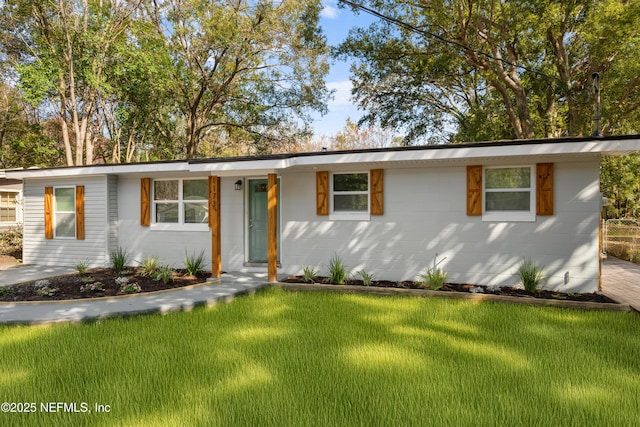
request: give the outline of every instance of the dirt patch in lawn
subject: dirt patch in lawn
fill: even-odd
[[[602,294],[592,293],[565,293],[556,291],[542,290],[538,290],[534,292],[530,292],[523,289],[510,287],[491,287],[467,284],[458,284],[448,283],[437,290],[447,292],[456,292],[486,294],[509,296],[526,297],[545,299],[605,303],[617,303]],[[413,281],[402,281],[398,282],[388,281],[373,281],[369,286],[388,288],[426,289],[421,283]],[[311,283],[304,280],[303,276],[291,276],[281,282],[288,283]],[[327,277],[317,277],[313,283],[326,284],[331,284]],[[361,280],[351,280],[347,285],[356,286],[365,286]]]
[[[173,272],[171,280],[166,283],[144,274],[142,268],[130,268],[125,272],[117,273],[112,269],[90,269],[83,276],[77,273],[53,277],[43,280],[8,286],[0,287],[0,301],[8,302],[25,301],[44,301],[95,298],[150,292],[168,289],[179,288],[206,282],[210,274],[202,273],[196,276],[188,276],[185,271],[178,270]]]

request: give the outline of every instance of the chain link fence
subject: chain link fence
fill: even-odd
[[[603,253],[636,263],[640,263],[640,222],[634,219],[625,218],[623,219],[610,219],[603,222]]]

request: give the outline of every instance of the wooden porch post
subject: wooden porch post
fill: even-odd
[[[221,266],[221,238],[220,215],[220,177],[216,176],[210,176],[208,188],[209,192],[208,196],[209,208],[209,226],[211,229],[211,252],[212,256],[211,265],[211,278],[220,278],[222,269]]]
[[[277,282],[277,174],[268,174],[268,222],[267,226],[268,232],[268,240],[267,244],[268,252],[268,282]]]

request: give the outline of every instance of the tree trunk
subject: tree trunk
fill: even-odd
[[[61,128],[65,150],[67,166],[73,166],[74,164],[71,147],[67,123],[66,124],[65,116],[64,99],[62,99],[60,109],[60,120]]]
[[[194,159],[197,155],[197,150],[199,143],[199,139],[198,122],[197,113],[192,111],[189,116],[187,120],[187,142],[186,153],[187,159]]]
[[[522,134],[521,139],[531,139],[535,138],[535,135],[528,105],[527,100],[526,93],[523,87],[519,85],[513,91],[515,96],[516,104],[520,126]]]
[[[94,142],[97,138],[93,137],[92,133],[89,131],[85,132],[86,138],[85,142],[86,152],[86,163],[87,165],[91,165],[93,164],[94,156]]]
[[[557,37],[553,34],[552,28],[547,29],[547,37],[553,49],[554,60],[561,83],[568,109],[567,116],[567,129],[568,135],[576,135],[577,131],[578,115],[576,110],[570,66],[565,44],[565,39],[566,33],[563,26]]]
[[[515,111],[514,107],[512,103],[511,98],[507,89],[502,83],[494,79],[489,82],[498,92],[501,96],[503,100],[507,114],[514,130],[516,135],[516,139],[525,139],[521,123]]]

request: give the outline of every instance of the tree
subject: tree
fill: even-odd
[[[203,0],[70,0],[44,1],[6,0],[0,4],[0,69],[16,75],[24,99],[59,123],[60,135],[68,165],[90,164],[94,162],[120,162],[214,155],[234,151],[233,145],[251,152],[268,152],[296,142],[296,136],[309,134],[310,111],[325,111],[328,94],[323,78],[328,70],[328,49],[318,24],[321,0],[273,2],[269,0],[221,0],[212,2]]]
[[[637,129],[639,98],[634,96],[640,89],[640,73],[638,68],[640,9],[640,0],[575,0],[564,2],[541,0],[455,0],[447,2],[401,2],[386,0],[370,0],[366,4],[393,20],[378,22],[367,29],[353,30],[348,38],[336,51],[337,56],[358,60],[352,68],[353,92],[361,107],[369,111],[362,121],[387,127],[406,128],[408,141],[436,134],[453,142],[492,139],[549,137],[592,134],[593,99],[590,91],[592,73],[600,72],[606,85],[603,100],[604,129],[609,132],[619,129]]]
[[[30,109],[28,104],[23,101],[19,92],[3,82],[0,82],[0,169],[36,166],[43,167],[61,165],[62,161],[56,142],[47,131],[45,124],[38,121],[34,114],[29,114]]]
[[[334,138],[330,148],[336,150],[344,150],[391,147],[399,145],[400,141],[400,137],[394,137],[390,131],[374,127],[361,127],[349,119],[347,119],[342,130],[337,133]]]
[[[146,160],[161,160],[172,159],[180,155],[181,151],[177,143],[176,109],[175,85],[172,79],[172,62],[165,47],[165,39],[157,31],[151,20],[147,19],[143,13],[130,22],[127,43],[117,44],[114,57],[118,59],[110,68],[109,79],[109,88],[99,100],[98,109],[98,120],[105,133],[107,144],[103,161],[117,163]]]
[[[640,156],[636,153],[627,156],[603,157],[601,164],[601,170],[600,177],[602,194],[609,199],[609,205],[606,210],[607,218],[640,218]]]
[[[99,138],[101,131],[96,120],[97,103],[108,88],[106,79],[107,69],[114,61],[113,51],[116,45],[125,41],[128,22],[131,15],[140,5],[140,1],[96,0],[59,0],[55,2],[43,1],[25,2],[21,0],[7,0],[2,6],[7,31],[4,37],[10,40],[9,54],[15,62],[20,78],[20,86],[26,98],[36,105],[44,101],[58,105],[58,119],[61,127],[67,165],[92,164],[94,159],[94,144]]]
[[[272,144],[305,131],[304,124],[300,130],[296,124],[299,119],[304,123],[310,120],[308,112],[312,110],[325,111],[328,94],[323,78],[328,70],[328,49],[318,26],[318,19],[321,3],[317,0],[285,0],[280,2],[237,0],[174,0],[156,3],[152,12],[159,34],[166,36],[166,47],[173,62],[172,75],[177,106],[184,124],[183,144],[187,158],[196,157],[201,144],[205,143],[210,147],[217,145],[213,140],[232,141],[253,145],[258,152],[268,150]]]

